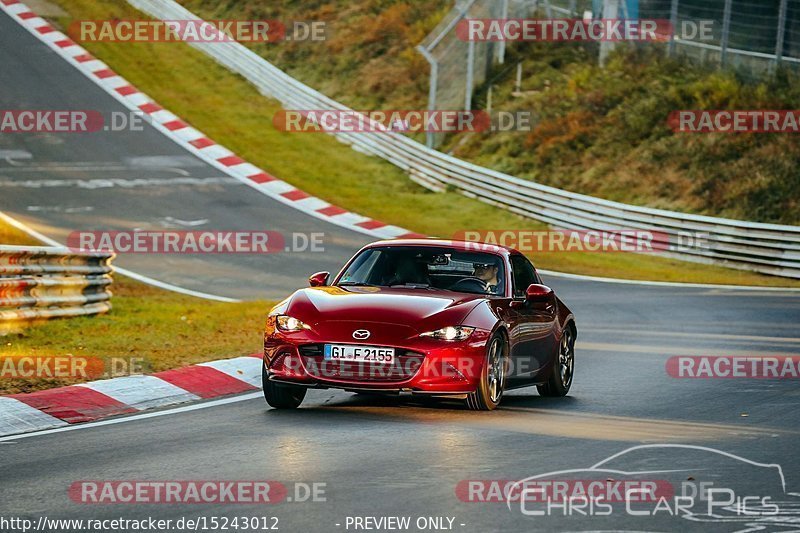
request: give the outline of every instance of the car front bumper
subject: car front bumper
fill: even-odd
[[[316,388],[337,388],[356,391],[394,393],[410,393],[444,395],[464,395],[476,390],[484,364],[489,331],[477,330],[466,340],[458,342],[416,337],[401,344],[391,344],[381,343],[377,346],[395,348],[395,363],[391,365],[368,363],[334,361],[324,360],[322,346],[327,343],[344,344],[364,344],[333,339],[326,342],[311,332],[301,332],[286,334],[275,332],[265,338],[264,366],[271,381]]]

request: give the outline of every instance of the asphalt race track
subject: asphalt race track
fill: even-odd
[[[371,238],[310,217],[265,196],[195,157],[147,124],[143,131],[127,131],[63,134],[9,134],[0,136],[0,209],[64,244],[71,231],[152,229],[274,230],[285,234],[323,232],[325,253],[309,252],[229,256],[192,256],[162,255],[154,257],[132,254],[117,261],[118,265],[181,287],[237,298],[280,298],[306,273],[335,268],[356,249]],[[0,13],[1,107],[9,109],[95,109],[107,116],[113,111],[129,111],[5,15]],[[28,152],[28,159],[6,156]]]
[[[77,426],[65,431],[0,440],[0,517],[96,518],[277,517],[279,531],[354,531],[352,517],[410,516],[413,525],[419,517],[450,517],[454,531],[730,531],[745,530],[789,531],[800,529],[800,492],[800,391],[795,380],[675,379],[664,370],[668,358],[677,355],[800,355],[800,293],[638,286],[550,278],[548,282],[574,311],[578,321],[577,372],[571,395],[563,399],[542,399],[533,388],[509,393],[498,412],[471,413],[456,403],[423,403],[415,399],[371,397],[336,391],[310,391],[301,409],[294,412],[271,411],[257,394],[164,413],[160,416],[119,418],[119,423]],[[325,253],[190,256],[125,256],[116,261],[119,266],[183,287],[236,298],[281,298],[317,270],[336,270],[368,237],[309,217],[224,176],[147,126],[144,131],[71,135],[20,134],[0,135],[0,154],[18,154],[0,162],[0,209],[62,243],[72,230],[193,228],[190,224],[203,220],[202,228],[325,233]],[[609,517],[557,510],[548,516],[526,516],[515,503],[462,501],[457,490],[463,480],[512,480],[569,469],[586,469],[621,451],[642,444],[680,444],[712,448],[758,463],[780,465],[785,481],[777,516],[741,516],[728,507],[707,523],[663,514],[632,517],[620,503]],[[0,13],[0,108],[123,110],[122,106],[13,22]],[[289,487],[291,499],[296,500],[295,483],[324,483],[324,501],[288,501],[270,505],[79,504],[69,499],[68,488],[78,480],[144,480],[275,480]],[[743,461],[698,449],[653,447],[634,451],[617,461],[618,470],[689,482],[713,479],[721,486],[737,484],[748,497],[775,494],[775,468],[745,468]]]

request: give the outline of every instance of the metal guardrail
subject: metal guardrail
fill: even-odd
[[[110,263],[115,254],[105,252],[75,253],[66,248],[34,246],[12,246],[0,245],[0,330],[13,329],[31,321],[60,317],[88,315],[108,312],[111,308],[111,293],[109,289],[112,282]]]
[[[751,222],[689,214],[629,205],[556,189],[466,162],[429,148],[399,133],[344,133],[335,133],[336,138],[359,151],[378,156],[406,171],[412,179],[430,189],[439,191],[451,186],[466,195],[528,217],[545,222],[556,228],[594,230],[641,229],[664,234],[671,243],[687,235],[703,235],[703,245],[666,253],[665,255],[695,262],[710,263],[768,274],[800,279],[800,227]],[[286,109],[327,109],[349,111],[347,107],[296,80],[238,42],[219,43],[189,43],[253,83],[264,95],[279,100]],[[156,18],[167,20],[200,20],[197,16],[171,0],[127,0],[132,6]]]

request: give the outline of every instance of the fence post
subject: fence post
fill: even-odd
[[[620,0],[604,0],[602,15],[602,19],[616,19],[621,18]],[[616,42],[604,40],[600,42],[599,51],[599,66],[604,67],[608,56],[615,47]]]
[[[470,40],[468,44],[467,59],[467,67],[465,89],[465,105],[464,110],[467,111],[471,110],[471,103],[473,87],[474,73],[475,40]]]
[[[779,10],[776,43],[774,68],[780,66],[782,60],[784,43],[787,8],[787,0],[781,0]]]
[[[668,54],[671,58],[675,53],[676,44],[675,39],[675,35],[677,31],[678,19],[678,12],[679,0],[671,0],[670,17],[671,32],[669,45],[668,48]]]
[[[505,39],[501,39],[499,43],[498,50],[498,64],[504,64],[506,45]],[[505,20],[508,18],[508,14],[509,0],[503,0],[502,3],[501,15],[501,19]]]
[[[429,92],[428,99],[428,110],[432,112],[436,112],[436,98],[438,79],[438,63],[426,47],[419,45],[417,49],[429,63],[430,67]],[[434,142],[434,133],[431,131],[426,131],[426,147],[433,148]]]
[[[723,23],[721,40],[720,65],[724,67],[727,61],[727,53],[729,41],[730,20],[731,14],[732,0],[725,0],[723,18]]]

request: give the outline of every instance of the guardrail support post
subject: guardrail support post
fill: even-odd
[[[438,63],[429,51],[428,49],[421,45],[416,47],[419,52],[423,55],[428,62],[430,66],[429,93],[428,98],[428,110],[432,112],[436,111],[436,98],[438,79]],[[434,142],[434,133],[430,131],[426,131],[426,147],[433,148]]]
[[[730,22],[732,6],[732,0],[725,0],[723,18],[723,23],[720,48],[721,49],[720,56],[720,66],[723,67],[727,64],[727,53],[729,42],[729,38]]]
[[[615,19],[620,18],[620,0],[604,0],[602,15],[602,19]],[[616,42],[604,40],[600,42],[599,57],[599,66],[604,67],[608,56],[615,47]]]
[[[678,12],[679,0],[671,0],[670,15],[670,21],[671,29],[670,40],[668,48],[668,56],[671,57],[675,54],[676,43],[675,40],[675,35],[677,31],[678,19]]]
[[[779,8],[776,42],[775,55],[775,60],[773,64],[773,70],[780,66],[782,60],[784,44],[787,8],[787,0],[781,0]]]
[[[504,64],[505,57],[506,45],[505,39],[501,39],[499,43],[498,50],[498,64]],[[501,19],[505,20],[508,18],[508,14],[509,0],[502,0]]]
[[[465,86],[465,100],[464,111],[471,111],[471,102],[473,89],[475,53],[475,40],[470,40],[468,44],[467,61],[467,68]]]

